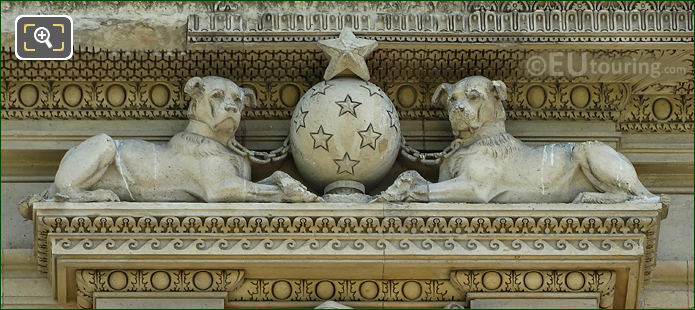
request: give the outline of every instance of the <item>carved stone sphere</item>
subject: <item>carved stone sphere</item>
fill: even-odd
[[[395,161],[400,149],[400,123],[394,106],[386,94],[378,87],[370,82],[350,77],[341,77],[320,82],[307,91],[299,101],[293,113],[291,121],[290,140],[294,162],[307,183],[319,189],[337,181],[348,181],[336,183],[347,183],[358,182],[365,186],[367,190],[384,177]]]

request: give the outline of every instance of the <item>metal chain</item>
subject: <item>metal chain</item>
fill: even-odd
[[[460,139],[453,140],[449,146],[440,152],[427,153],[418,151],[407,144],[404,137],[401,137],[401,154],[409,160],[422,163],[426,165],[439,165],[443,159],[447,158],[461,147],[462,143]],[[259,164],[264,164],[281,160],[285,158],[289,152],[290,148],[289,141],[289,136],[283,142],[282,146],[269,152],[265,152],[249,150],[234,139],[230,139],[227,146],[236,153],[246,157],[254,163]]]
[[[443,159],[447,158],[456,151],[462,146],[463,142],[462,140],[458,139],[453,140],[449,146],[440,152],[427,153],[421,152],[408,145],[407,144],[404,137],[401,137],[401,154],[411,161],[418,162],[422,163],[426,165],[439,165]]]
[[[249,158],[249,160],[256,164],[264,164],[281,160],[285,158],[289,152],[290,148],[289,141],[289,136],[285,138],[282,146],[276,149],[269,152],[254,151],[246,148],[233,138],[229,140],[228,145],[230,149],[238,154],[243,156]]]

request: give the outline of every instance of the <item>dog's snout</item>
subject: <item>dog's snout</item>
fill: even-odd
[[[474,114],[473,111],[472,107],[467,103],[462,101],[457,101],[456,103],[451,106],[450,113],[455,112],[457,112],[462,113],[466,115],[470,115]]]
[[[225,105],[224,109],[229,112],[236,113],[238,112],[238,108],[233,104],[229,104]]]

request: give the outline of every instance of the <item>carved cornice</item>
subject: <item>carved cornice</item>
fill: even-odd
[[[224,287],[240,287],[228,294],[227,305],[234,307],[310,306],[323,299],[355,302],[367,307],[381,303],[440,306],[451,301],[467,302],[466,294],[473,292],[502,292],[600,293],[600,307],[610,307],[613,300],[610,287],[616,286],[614,270],[627,271],[636,285],[627,286],[627,278],[620,280],[622,298],[617,306],[632,306],[654,268],[660,222],[665,212],[661,204],[472,204],[446,203],[361,204],[339,203],[151,203],[109,202],[99,203],[39,202],[34,204],[33,214],[36,255],[41,271],[48,272],[60,304],[70,304],[71,275],[78,271],[79,306],[90,307],[96,292],[127,292],[196,291],[195,275],[201,270],[217,270],[230,265],[252,277],[241,280],[241,273],[234,273]],[[479,284],[479,272],[494,270],[501,262],[508,262],[513,270],[497,270],[505,289],[491,288],[489,279]],[[138,264],[139,270],[120,270],[124,260]],[[113,284],[114,274],[129,279],[126,286]],[[352,266],[349,273],[335,271],[336,266],[345,266],[346,262]],[[451,279],[431,278],[431,274],[447,274],[454,272]],[[267,267],[280,260],[288,269]],[[155,273],[163,284],[153,289]],[[302,272],[307,268],[314,270],[310,279]],[[401,278],[402,270],[409,270],[410,279]],[[196,271],[179,271],[192,265],[196,265]],[[380,278],[371,278],[376,270],[381,270]],[[535,284],[539,274],[543,285]]]
[[[547,205],[544,212],[521,205],[496,205],[487,211],[477,205],[455,204],[410,204],[408,209],[388,204],[372,204],[361,207],[359,212],[352,212],[348,204],[331,204],[333,209],[329,212],[310,204],[297,204],[291,208],[284,205],[262,204],[231,205],[207,204],[161,204],[145,213],[134,211],[132,203],[36,203],[35,208],[35,249],[40,268],[47,272],[52,255],[66,254],[105,255],[127,252],[132,255],[175,255],[189,251],[209,255],[266,255],[276,253],[312,253],[316,255],[411,255],[418,253],[423,255],[448,256],[466,253],[473,255],[494,255],[514,253],[521,255],[608,255],[618,253],[622,255],[643,256],[645,280],[654,268],[661,209],[660,205],[614,205],[605,207],[598,205]]]
[[[306,90],[321,79],[327,60],[318,50],[248,50],[239,51],[191,51],[180,53],[77,51],[70,62],[44,61],[18,61],[10,50],[2,51],[2,119],[184,119],[188,99],[182,92],[183,83],[190,77],[213,75],[227,77],[255,91],[261,106],[244,112],[245,119],[289,119],[297,101]],[[430,103],[431,93],[442,82],[453,82],[464,76],[481,75],[503,80],[507,84],[509,93],[505,108],[509,120],[607,120],[616,122],[617,130],[625,132],[693,132],[693,101],[692,50],[682,49],[656,50],[572,50],[573,53],[587,53],[592,60],[633,59],[663,61],[663,66],[685,64],[686,71],[659,79],[646,78],[642,75],[597,74],[573,77],[530,77],[524,64],[534,56],[547,55],[547,51],[524,49],[454,49],[450,46],[438,46],[430,48],[378,49],[368,61],[374,83],[381,87],[394,103],[402,120],[447,119],[444,111]]]
[[[347,5],[341,10],[340,5],[302,4],[286,5],[279,9],[277,4],[263,3],[245,4],[226,1],[220,1],[210,6],[210,12],[189,15],[187,41],[191,45],[209,45],[217,43],[252,42],[256,43],[279,42],[312,42],[332,36],[345,27],[352,27],[360,36],[384,42],[473,43],[521,43],[598,42],[602,43],[649,42],[693,42],[693,4],[685,1],[658,2],[634,1],[612,2],[594,2],[588,1],[574,2],[552,1],[522,2],[492,2],[484,1],[470,2],[402,1],[374,4],[358,3]]]

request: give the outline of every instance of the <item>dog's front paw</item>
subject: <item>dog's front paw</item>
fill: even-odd
[[[271,176],[272,179],[284,194],[283,200],[287,202],[309,202],[320,201],[319,197],[307,189],[305,185],[290,176],[284,172],[280,171],[275,171]]]
[[[391,201],[395,202],[404,201],[428,202],[428,193],[427,186],[429,182],[420,175],[420,174],[413,170],[408,171],[404,172],[396,179],[392,185],[376,197],[375,202],[382,202]]]
[[[34,194],[26,197],[21,201],[19,203],[19,213],[26,219],[31,220],[33,215],[33,205],[35,202],[39,202],[44,201],[44,197],[40,194]]]

